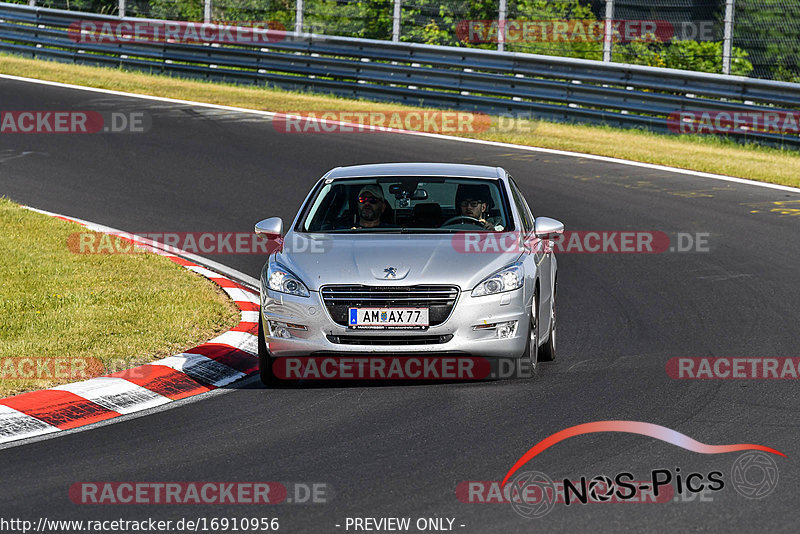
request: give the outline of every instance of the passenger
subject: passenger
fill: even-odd
[[[489,216],[487,211],[490,200],[491,202],[490,194],[486,186],[474,185],[460,185],[457,190],[456,203],[456,207],[460,209],[460,214],[466,217],[473,218],[480,222],[484,229],[492,231],[504,229],[502,228],[502,218]]]

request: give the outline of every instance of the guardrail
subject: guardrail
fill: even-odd
[[[293,90],[310,90],[353,98],[398,102],[423,106],[539,118],[547,120],[641,128],[663,133],[681,131],[680,112],[707,111],[713,127],[732,126],[730,137],[795,148],[800,147],[800,84],[538,55],[304,34],[273,32],[264,45],[171,42],[136,39],[114,43],[81,42],[80,21],[115,24],[122,22],[168,25],[176,22],[110,16],[0,3],[0,51],[71,63],[129,68],[216,81],[273,86]],[[764,130],[756,125],[772,118]]]

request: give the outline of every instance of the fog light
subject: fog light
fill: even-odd
[[[288,339],[292,337],[286,325],[278,322],[271,321],[269,322],[270,328],[270,333],[272,337],[278,337]]]
[[[511,321],[502,323],[498,323],[496,333],[497,331],[497,337],[502,339],[506,338],[510,338],[514,336],[516,332],[517,328],[518,321],[514,320],[516,321]]]

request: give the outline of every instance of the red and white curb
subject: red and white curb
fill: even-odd
[[[0,399],[0,444],[75,428],[152,408],[222,387],[247,376],[257,370],[257,325],[259,309],[259,296],[257,292],[227,277],[177,255],[158,244],[147,242],[153,246],[152,251],[168,258],[174,262],[215,282],[236,304],[241,312],[241,322],[229,331],[185,352],[130,369],[83,381]],[[110,233],[109,228],[84,221],[30,208],[34,211],[79,224],[91,230]]]

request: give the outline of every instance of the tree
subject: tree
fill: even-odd
[[[637,40],[625,45],[617,45],[613,48],[612,59],[617,62],[714,73],[722,73],[722,41],[703,41],[681,40],[662,42],[651,38]],[[754,65],[747,59],[748,53],[739,47],[732,47],[731,74],[746,76],[752,72]]]
[[[734,44],[747,51],[753,62],[755,76],[790,81],[800,81],[800,0],[737,0],[735,7],[733,37]]]
[[[392,26],[393,0],[306,0],[305,7],[304,25],[307,31],[332,35],[338,35],[361,38],[384,39],[391,39]]]

